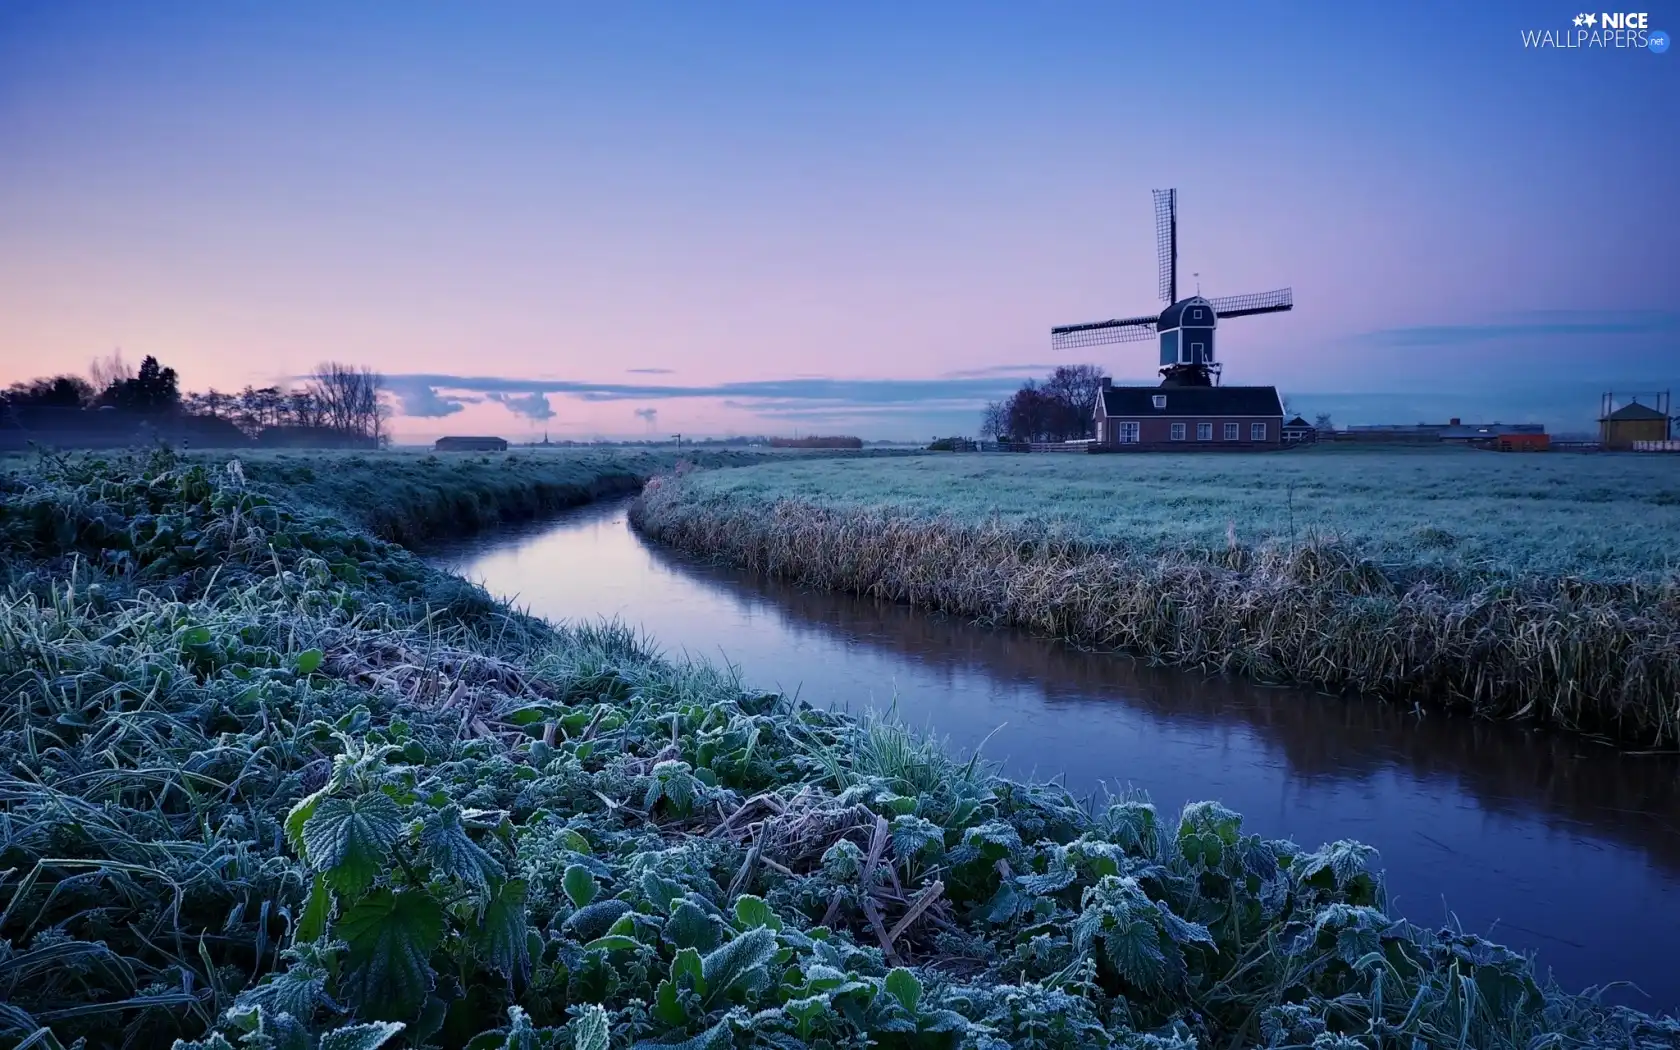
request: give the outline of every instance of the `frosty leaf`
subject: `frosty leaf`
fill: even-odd
[[[1111,805],[1105,815],[1105,822],[1112,840],[1128,852],[1153,856],[1159,847],[1159,822],[1156,809],[1152,804],[1138,801],[1127,801]]]
[[[565,870],[562,881],[564,891],[575,907],[584,908],[593,901],[598,891],[598,885],[592,873],[582,865],[573,864]]]
[[[1216,802],[1205,801],[1188,804],[1181,813],[1179,833],[1180,840],[1193,833],[1211,834],[1225,845],[1235,845],[1240,838],[1241,816]]]
[[[671,980],[681,988],[685,983],[701,995],[705,995],[706,985],[703,960],[699,952],[692,948],[684,948],[679,950],[671,965]]]
[[[738,925],[742,929],[765,927],[779,931],[782,927],[782,921],[762,898],[752,895],[744,895],[737,899],[734,909]]]
[[[1160,947],[1158,930],[1146,921],[1133,921],[1104,931],[1103,937],[1106,956],[1116,972],[1127,981],[1141,988],[1154,988],[1161,984],[1165,975],[1167,960]]]
[[[305,854],[314,869],[325,874],[330,885],[347,896],[354,896],[366,889],[386,866],[390,849],[402,830],[402,815],[398,806],[388,795],[375,791],[352,800],[336,798],[323,799],[301,826]]]
[[[414,1016],[434,983],[429,958],[441,940],[444,927],[444,913],[437,901],[424,891],[406,889],[395,892],[384,889],[374,891],[347,910],[337,926],[336,933],[349,947],[344,987],[350,998],[360,1005],[364,1015],[384,1019]]]
[[[683,896],[683,887],[653,871],[645,871],[641,879],[641,885],[644,896],[662,911],[669,914],[675,901]]]
[[[691,901],[683,900],[676,905],[664,927],[663,936],[667,942],[678,949],[691,948],[704,952],[712,951],[722,940],[721,924]]]
[[[729,1023],[727,1019],[718,1022],[699,1035],[687,1040],[673,1043],[663,1043],[651,1041],[638,1042],[631,1050],[719,1050],[723,1047],[730,1045]]]
[[[404,1024],[396,1022],[377,1022],[339,1027],[327,1033],[321,1039],[320,1050],[376,1050],[404,1029]]]
[[[317,874],[313,880],[310,892],[296,925],[295,937],[298,942],[309,942],[316,940],[324,933],[331,916],[332,897],[324,875]]]
[[[576,1050],[609,1050],[610,1026],[607,1012],[600,1005],[587,1005],[582,1007],[573,1025],[574,1038],[573,1045]]]
[[[942,848],[944,843],[943,829],[924,818],[913,816],[897,816],[891,823],[891,841],[895,855],[902,859],[908,859],[936,844]]]
[[[423,856],[436,870],[459,880],[482,895],[487,893],[490,881],[504,876],[500,866],[486,851],[471,839],[463,825],[459,807],[450,805],[427,816],[422,827],[420,841]]]
[[[1045,896],[1061,891],[1072,885],[1077,880],[1077,872],[1066,868],[1042,874],[1033,874],[1024,876],[1019,879],[1020,889],[1031,896]]]
[[[763,968],[777,952],[776,934],[767,928],[760,927],[742,934],[703,957],[702,971],[708,990],[708,1001],[727,994],[738,985],[744,987],[752,986],[765,979]]]
[[[631,906],[626,902],[615,898],[595,902],[580,909],[562,923],[562,931],[580,940],[587,941],[606,933],[616,921],[631,910]]]
[[[509,978],[523,979],[529,966],[526,908],[527,885],[523,880],[513,879],[502,883],[486,907],[476,937],[478,947],[491,968]]]
[[[910,970],[899,966],[889,972],[884,981],[884,990],[898,1001],[910,1014],[915,1014],[923,988],[920,982]]]
[[[1160,913],[1163,926],[1172,940],[1179,944],[1197,943],[1215,946],[1215,941],[1206,926],[1186,920],[1175,914],[1163,902],[1157,901],[1155,905]]]
[[[284,822],[284,829],[289,843],[295,852],[301,855],[305,855],[305,844],[303,836],[303,827],[316,810],[321,801],[327,796],[328,788],[323,788],[298,801],[290,810]]]

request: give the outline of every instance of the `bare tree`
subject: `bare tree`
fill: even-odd
[[[1101,390],[1103,375],[1096,365],[1058,366],[1041,388],[1043,394],[1059,404],[1062,409],[1051,429],[1061,439],[1091,437],[1094,426],[1094,412],[1095,400]]]
[[[341,433],[382,440],[388,409],[383,400],[384,378],[372,369],[335,362],[327,362],[318,366],[310,378],[307,391],[312,396],[321,416],[322,424]]]
[[[92,387],[96,394],[102,394],[116,384],[137,378],[135,369],[124,360],[120,348],[106,357],[93,360],[90,364],[88,372]]]
[[[982,413],[980,435],[981,439],[995,439],[1007,432],[1009,416],[1007,402],[992,401],[987,403]]]
[[[1315,422],[1314,426],[1316,431],[1328,432],[1332,431],[1334,427],[1332,416],[1328,413],[1319,413],[1315,418]]]

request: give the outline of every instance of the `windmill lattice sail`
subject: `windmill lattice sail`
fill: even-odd
[[[1156,317],[1151,316],[1060,326],[1052,329],[1052,345],[1054,349],[1068,349],[1153,339],[1156,335]]]

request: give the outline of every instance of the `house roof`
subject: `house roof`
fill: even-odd
[[[1157,322],[1157,331],[1164,331],[1180,327],[1185,324],[1196,326],[1214,327],[1217,321],[1216,312],[1210,301],[1200,296],[1192,296],[1172,304],[1163,310]]]
[[[1604,417],[1602,421],[1651,421],[1668,419],[1662,413],[1645,405],[1634,402],[1614,411]]]
[[[1282,416],[1283,410],[1276,386],[1167,387],[1157,386],[1133,387],[1111,387],[1102,392],[1103,412],[1109,416]],[[1165,408],[1156,409],[1152,398],[1165,396]]]
[[[1310,428],[1311,426],[1302,416],[1297,415],[1284,423],[1284,427],[1297,428]]]

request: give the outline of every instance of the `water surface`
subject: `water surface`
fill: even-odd
[[[612,502],[433,552],[434,561],[553,621],[618,618],[641,627],[668,655],[730,662],[751,686],[791,691],[820,706],[895,711],[904,723],[930,729],[963,754],[979,747],[1010,776],[1058,777],[1078,793],[1140,787],[1169,814],[1186,801],[1214,798],[1243,814],[1248,830],[1309,845],[1348,837],[1379,847],[1393,906],[1422,925],[1452,922],[1537,956],[1567,988],[1632,979],[1649,995],[1620,991],[1612,997],[1649,1010],[1680,1007],[1680,818],[1680,756],[1636,757],[1569,736],[1180,672],[874,600],[815,592],[707,565],[647,544],[627,527],[625,502]]]

